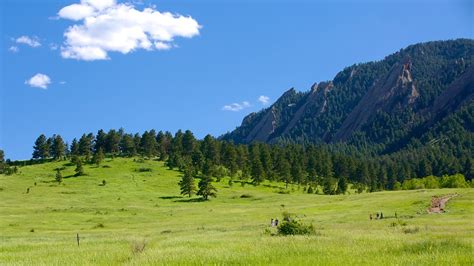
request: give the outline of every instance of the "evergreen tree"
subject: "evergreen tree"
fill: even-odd
[[[156,149],[157,147],[155,132],[154,130],[149,131],[151,132],[145,131],[142,136],[140,145],[142,152],[142,154],[150,158],[155,156],[157,153]]]
[[[75,176],[80,176],[84,175],[84,171],[82,163],[82,162],[80,159],[76,161],[76,165],[75,172],[76,172]]]
[[[62,182],[63,178],[60,170],[58,169],[57,169],[55,177],[55,181],[59,183],[60,184]]]
[[[112,129],[107,133],[105,145],[105,149],[103,149],[106,153],[117,154],[119,153],[120,149],[121,134],[115,130]]]
[[[329,195],[331,195],[335,194],[336,190],[336,186],[334,178],[330,178],[324,178],[323,183],[323,190],[324,194]]]
[[[70,152],[72,156],[78,156],[79,154],[79,147],[78,142],[76,138],[74,138],[70,146]]]
[[[55,158],[53,159],[60,159],[65,156],[66,146],[61,136],[59,135],[55,135],[54,137],[53,135],[53,140],[51,149],[52,153],[51,155]]]
[[[33,149],[33,155],[32,153],[33,159],[45,159],[49,157],[50,156],[49,151],[50,153],[50,149],[46,136],[43,134],[41,134],[36,140]]]
[[[216,188],[212,185],[212,179],[208,176],[203,176],[199,182],[198,185],[199,189],[197,193],[197,195],[201,195],[204,200],[208,200],[209,197],[216,197],[216,192],[217,192]]]
[[[96,153],[99,149],[106,150],[107,134],[103,131],[105,130],[100,129],[97,133],[97,134],[95,138],[94,150]]]
[[[182,138],[182,151],[184,156],[191,156],[195,148],[196,144],[196,140],[193,134],[190,130],[186,130]]]
[[[291,181],[291,167],[286,157],[282,154],[280,154],[278,159],[277,170],[280,180],[283,180],[281,181],[285,182],[286,188],[288,188],[288,185]]]
[[[78,147],[79,145],[78,149],[79,155],[87,157],[86,158],[86,160],[89,160],[92,150],[92,141],[94,138],[92,134],[91,133],[87,135],[85,134],[83,134],[79,140]]]
[[[92,160],[94,164],[95,163],[98,167],[100,164],[103,160],[105,156],[104,157],[104,153],[102,147],[98,147],[100,148],[94,153]]]
[[[124,134],[121,140],[119,147],[122,154],[126,156],[134,156],[137,154],[137,150],[135,144],[135,142],[132,135],[130,134]]]
[[[181,195],[188,195],[188,197],[191,197],[193,193],[195,193],[196,190],[194,182],[193,171],[189,168],[185,170],[182,178],[179,184],[181,191]]]
[[[347,181],[345,177],[340,177],[338,181],[337,188],[336,194],[345,194],[348,188],[348,186]]]

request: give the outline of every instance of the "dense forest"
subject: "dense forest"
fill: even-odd
[[[450,176],[457,180],[438,178],[438,186],[466,186],[473,176],[474,172],[472,157],[460,155],[449,155],[436,148],[428,148],[419,153],[401,152],[389,156],[373,157],[362,156],[357,152],[340,152],[342,147],[337,148],[330,145],[306,145],[296,144],[272,145],[264,143],[238,144],[217,139],[208,134],[203,140],[197,140],[191,131],[178,131],[174,135],[169,132],[146,131],[142,134],[128,134],[123,129],[107,131],[99,130],[96,135],[92,133],[84,134],[78,139],[74,138],[69,146],[59,134],[48,137],[41,135],[35,140],[31,161],[9,162],[12,167],[43,162],[50,160],[70,160],[77,165],[76,170],[78,175],[84,174],[82,163],[100,164],[105,157],[123,156],[164,161],[169,168],[182,171],[186,177],[198,177],[209,181],[213,178],[217,181],[226,176],[232,177],[230,182],[250,183],[258,185],[265,180],[285,182],[287,186],[291,184],[304,185],[311,193],[320,187],[325,194],[345,193],[350,182],[360,192],[364,191],[395,190],[403,188],[415,188],[435,186],[432,181],[433,176]],[[414,178],[430,177],[417,182]],[[425,180],[431,181],[430,185],[424,183]]]

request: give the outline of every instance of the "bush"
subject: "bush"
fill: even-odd
[[[466,181],[464,175],[460,174],[457,174],[449,176],[446,175],[441,178],[441,187],[444,188],[467,188],[470,186],[469,185]]]
[[[308,235],[314,233],[314,230],[313,225],[306,225],[294,219],[292,219],[288,221],[283,221],[278,227],[278,234],[281,235]]]

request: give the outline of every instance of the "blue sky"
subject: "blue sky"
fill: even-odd
[[[426,41],[459,38],[473,38],[473,3],[468,1],[326,1],[120,1],[98,8],[93,0],[54,1],[50,0],[7,0],[0,3],[1,16],[0,89],[0,149],[4,150],[8,159],[27,159],[31,157],[33,142],[39,134],[60,134],[69,141],[85,132],[95,132],[99,129],[125,128],[127,132],[142,132],[148,129],[166,130],[191,129],[199,138],[208,133],[218,136],[237,127],[245,115],[269,105],[290,87],[305,91],[315,82],[332,79],[338,71],[352,64],[380,59],[408,45]],[[156,16],[132,29],[145,32],[137,45],[134,32],[128,32],[132,41],[128,47],[120,38],[120,29],[113,28],[120,22],[104,26],[95,31],[84,24],[85,17],[96,18],[127,2],[128,12],[119,18],[147,9]],[[81,35],[67,35],[73,25],[79,27]],[[157,18],[169,11],[175,15],[166,19]],[[261,95],[269,98],[267,105],[258,100]],[[149,29],[141,29],[149,25],[157,26]],[[77,50],[78,46],[93,50]],[[74,4],[73,8],[59,10]]]

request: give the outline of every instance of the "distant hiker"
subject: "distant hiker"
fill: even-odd
[[[277,218],[275,221],[275,226],[278,226],[279,222],[279,220]]]
[[[380,214],[380,219],[383,219],[384,217],[382,211]]]
[[[373,217],[371,213],[369,216],[370,220],[373,220]]]
[[[398,218],[397,212],[395,212],[395,218]]]
[[[379,219],[380,216],[378,212],[376,214],[376,219]]]
[[[28,186],[26,193],[27,195],[30,191],[30,188]]]
[[[274,227],[275,226],[275,222],[273,218],[271,220],[271,227]]]

